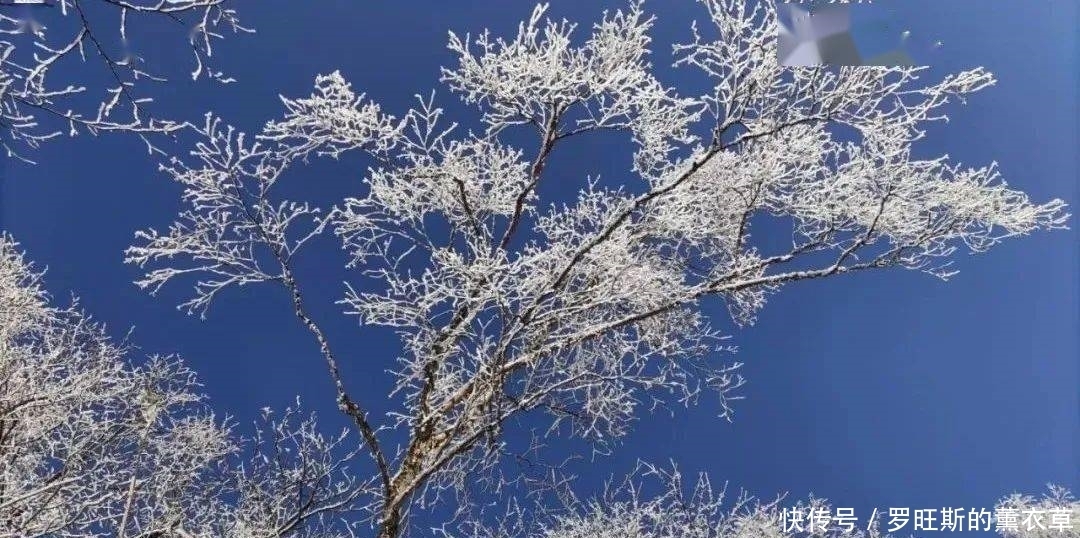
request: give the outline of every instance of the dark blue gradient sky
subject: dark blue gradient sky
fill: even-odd
[[[1078,348],[1078,233],[1063,230],[1010,241],[986,254],[957,258],[958,275],[946,284],[923,274],[893,270],[794,284],[771,299],[755,326],[733,333],[748,382],[733,425],[719,420],[710,399],[691,409],[645,416],[615,455],[577,466],[584,492],[608,476],[629,470],[637,458],[662,463],[674,459],[686,472],[708,471],[714,480],[767,496],[783,491],[827,497],[865,517],[872,507],[991,507],[996,498],[1014,490],[1037,492],[1049,481],[1080,487],[1080,352]],[[135,229],[167,226],[179,206],[178,189],[156,170],[137,140],[109,136],[56,141],[37,153],[38,166],[6,163],[3,173],[2,223],[48,271],[48,287],[59,297],[78,292],[85,307],[120,335],[134,324],[133,341],[148,353],[180,353],[200,372],[215,408],[245,424],[265,405],[285,406],[298,394],[335,424],[331,391],[314,344],[292,317],[286,296],[277,289],[258,286],[226,292],[203,323],[173,309],[186,289],[174,286],[155,300],[130,284],[139,272],[121,261]],[[911,51],[916,58],[936,66],[927,77],[982,64],[997,74],[999,84],[950,111],[951,124],[934,127],[918,150],[923,157],[943,154],[976,166],[997,160],[1008,182],[1041,202],[1055,197],[1078,202],[1078,8],[1075,0],[994,0],[875,2],[916,36],[940,36],[942,48]],[[339,68],[354,86],[399,115],[412,103],[412,95],[437,88],[438,67],[452,62],[446,47],[446,30],[511,32],[532,4],[516,0],[358,2],[350,0],[242,0],[240,13],[259,33],[222,44],[216,54],[239,82],[222,88],[184,82],[160,94],[159,110],[194,119],[210,108],[247,131],[282,113],[277,95],[308,95],[315,75]],[[387,332],[358,327],[331,303],[342,294],[341,253],[329,239],[301,260],[300,277],[345,364],[347,380],[365,401],[379,401],[386,390],[395,343]],[[599,136],[556,154],[547,195],[577,191],[587,173],[613,174],[629,165],[629,156],[610,152],[615,142]],[[316,201],[333,200],[358,189],[365,163],[347,159],[339,163],[316,163],[287,178],[291,194]],[[658,14],[656,64],[670,64],[669,42],[687,37],[688,20],[702,10],[690,0],[652,0],[646,7]],[[589,23],[620,2],[553,0],[551,14]],[[186,67],[188,59],[167,40],[136,34],[151,50],[148,56]],[[464,110],[447,91],[437,94],[453,115]],[[663,70],[669,81],[684,75]]]

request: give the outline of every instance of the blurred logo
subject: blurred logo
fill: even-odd
[[[882,9],[874,9],[875,5],[869,2],[841,3],[825,1],[782,2],[778,0],[778,61],[783,66],[804,66],[825,65],[848,66],[874,65],[885,66],[914,65],[914,61],[905,49],[911,31],[901,29],[899,24],[881,15]]]

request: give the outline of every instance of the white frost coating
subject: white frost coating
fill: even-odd
[[[906,527],[891,535],[881,526],[890,527],[887,508],[878,509],[876,520],[868,521],[870,514],[860,517],[849,508],[850,519],[839,519],[840,511],[824,499],[811,496],[807,500],[791,501],[781,496],[771,501],[756,499],[743,492],[731,499],[726,486],[715,489],[704,473],[691,483],[675,467],[663,468],[640,463],[638,469],[622,482],[608,484],[603,494],[593,499],[581,499],[567,494],[559,506],[516,506],[494,524],[466,526],[464,533],[443,532],[442,536],[467,536],[478,538],[885,538],[901,536]],[[1051,485],[1050,490],[1042,499],[1016,494],[1003,498],[994,509],[992,521],[980,521],[979,530],[992,529],[1004,538],[1074,538],[1080,535],[1080,525],[1075,522],[1080,505],[1065,488]],[[973,530],[958,523],[959,530],[969,533]],[[1059,514],[1071,513],[1071,519]]]
[[[128,363],[129,348],[109,341],[101,327],[74,307],[60,309],[49,305],[38,274],[24,261],[10,237],[0,236],[0,538],[263,538],[275,536],[335,536],[327,527],[327,514],[360,510],[359,500],[374,489],[350,475],[349,466],[359,450],[346,431],[329,437],[320,432],[312,416],[303,416],[297,405],[278,418],[267,410],[253,440],[243,441],[210,413],[193,373],[174,357],[153,357],[136,367]]]
[[[1066,487],[1049,484],[1042,498],[1018,493],[1011,494],[1001,499],[995,509],[997,520],[995,524],[998,533],[1005,538],[1080,538],[1080,503]]]
[[[675,45],[676,63],[706,76],[713,87],[705,96],[685,97],[658,81],[649,62],[651,19],[638,3],[605,17],[581,40],[573,24],[546,20],[542,4],[510,39],[450,35],[450,48],[459,63],[441,74],[448,87],[480,110],[484,133],[461,133],[429,97],[397,119],[351,88],[340,73],[319,77],[310,98],[283,98],[287,113],[252,140],[209,118],[192,165],[175,160],[163,169],[184,186],[187,207],[167,233],[141,232],[127,259],[149,271],[138,284],[154,291],[181,275],[195,278],[195,294],[181,306],[201,314],[222,291],[234,285],[274,281],[289,291],[298,320],[314,335],[335,387],[337,405],[355,424],[371,457],[380,489],[371,515],[382,538],[402,535],[408,510],[494,474],[503,454],[517,452],[500,433],[509,420],[526,413],[550,414],[549,434],[576,433],[605,451],[627,432],[640,410],[669,402],[691,403],[707,388],[720,399],[726,417],[742,379],[734,366],[716,362],[726,345],[713,323],[751,324],[769,295],[790,282],[875,268],[904,267],[948,278],[950,257],[959,249],[981,252],[1005,238],[1065,226],[1068,216],[1060,199],[1038,205],[1002,182],[994,165],[969,169],[942,157],[916,158],[910,149],[929,123],[946,120],[945,105],[994,84],[992,75],[980,68],[925,82],[923,67],[782,68],[776,64],[776,15],[769,1],[707,0],[689,43]],[[290,262],[323,230],[339,237],[355,272],[340,304],[365,324],[394,327],[403,340],[390,393],[404,396],[406,406],[383,417],[369,416],[362,398],[348,391],[329,340],[309,314]],[[309,158],[351,152],[370,158],[364,189],[325,213],[302,202],[283,201],[272,188],[286,169]],[[623,131],[632,142],[633,164],[614,188],[589,180],[588,162],[577,177],[547,178],[545,167],[555,148],[598,130]],[[781,247],[750,232],[762,218],[786,226]],[[540,199],[537,186],[558,180],[577,195],[568,202]],[[702,302],[719,300],[730,309],[732,320],[708,319]],[[537,137],[532,147],[513,146],[523,133]]]
[[[174,358],[153,358],[137,368],[126,363],[127,348],[108,341],[102,329],[75,308],[53,308],[41,288],[41,276],[25,261],[10,237],[0,237],[0,524],[0,538],[343,538],[369,535],[366,514],[380,510],[382,490],[378,477],[360,481],[352,474],[365,447],[344,431],[325,437],[312,415],[302,413],[299,402],[279,415],[265,408],[253,438],[245,441],[209,413],[192,372]],[[812,498],[804,502],[761,502],[742,493],[731,502],[702,475],[690,486],[677,470],[645,465],[595,499],[580,499],[568,493],[557,506],[510,504],[503,518],[467,521],[456,532],[436,528],[433,535],[492,538],[886,538],[875,524],[848,531],[838,524],[812,530],[785,523],[782,511],[835,513],[826,500]],[[1042,499],[1014,493],[995,506],[997,531],[1005,538],[1075,538],[1080,520],[1080,505],[1065,488],[1052,486]]]
[[[202,499],[194,483],[212,480],[210,462],[229,454],[228,431],[218,427],[203,407],[190,372],[174,359],[156,359],[139,368],[130,368],[120,360],[125,350],[107,340],[100,327],[74,308],[58,309],[48,305],[40,284],[40,274],[33,271],[16,250],[16,246],[7,236],[0,238],[0,412],[0,537],[103,536],[106,528],[140,528],[152,518],[181,518],[194,527],[205,523],[207,514],[197,505]],[[84,527],[98,525],[99,533]]]
[[[705,474],[692,481],[686,479],[677,468],[664,468],[640,463],[638,469],[624,480],[608,484],[603,494],[593,499],[580,499],[572,495],[566,496],[560,506],[519,507],[511,511],[496,524],[471,526],[463,534],[445,533],[446,536],[470,536],[478,538],[808,538],[888,538],[877,524],[868,525],[864,522],[849,530],[835,525],[811,529],[803,523],[801,533],[784,521],[784,511],[835,513],[828,500],[811,497],[804,501],[786,502],[782,496],[770,501],[756,499],[743,492],[733,496],[728,494],[727,487],[714,488]]]
[[[191,75],[194,80],[204,77],[225,83],[234,81],[210,65],[214,42],[223,38],[225,32],[254,32],[241,25],[230,0],[42,0],[27,2],[0,2],[0,144],[8,156],[32,162],[22,153],[58,136],[114,131],[134,133],[142,139],[150,152],[160,152],[150,135],[171,134],[190,126],[185,122],[156,117],[151,109],[152,98],[137,93],[145,84],[166,81],[154,72],[131,46],[129,27],[158,21],[172,25],[181,23],[195,62]],[[95,88],[79,77],[79,63],[97,63],[110,83],[107,87]],[[135,39],[144,40],[152,36],[140,35]],[[161,38],[158,31],[152,37]]]

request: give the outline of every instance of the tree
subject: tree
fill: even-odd
[[[1000,534],[1007,538],[1046,538],[1052,535],[1073,537],[1080,536],[1080,530],[1074,522],[1080,519],[1080,503],[1067,488],[1050,484],[1042,499],[1029,495],[1014,493],[1001,499],[996,509],[999,515],[998,528]]]
[[[102,536],[105,529],[140,528],[147,523],[143,516],[185,517],[185,523],[202,520],[203,514],[196,513],[200,492],[194,488],[211,462],[229,451],[224,431],[216,426],[191,390],[194,383],[188,371],[174,361],[160,359],[134,370],[121,363],[122,347],[110,343],[96,324],[73,308],[58,309],[47,306],[39,278],[14,250],[15,244],[5,237],[0,243],[0,370],[3,388],[0,392],[0,536]]]
[[[675,468],[664,468],[643,464],[625,480],[608,486],[598,499],[582,500],[570,495],[557,507],[544,506],[512,510],[500,525],[471,528],[471,536],[498,538],[516,537],[575,538],[884,538],[908,533],[914,526],[911,519],[892,521],[887,517],[872,520],[849,509],[835,507],[825,499],[812,497],[795,502],[785,502],[783,495],[767,502],[742,492],[729,501],[727,487],[714,488],[705,474],[692,484]],[[1028,495],[1015,494],[1002,498],[992,511],[979,509],[975,523],[961,507],[950,524],[953,532],[994,531],[1006,538],[1070,538],[1080,535],[1075,522],[1080,514],[1080,504],[1066,488],[1052,485],[1041,500]],[[931,527],[946,530],[944,518],[935,513]],[[658,494],[643,494],[643,485],[658,486]]]
[[[153,72],[131,44],[138,36],[129,41],[129,26],[151,28],[155,25],[176,24],[185,32],[195,61],[192,78],[208,77],[223,82],[232,81],[223,73],[215,70],[207,63],[212,54],[214,41],[223,37],[223,31],[242,32],[253,31],[242,26],[228,0],[7,0],[0,3],[0,117],[1,141],[8,156],[28,160],[19,153],[26,148],[33,149],[45,141],[59,136],[112,131],[132,132],[141,137],[152,152],[155,147],[148,135],[174,133],[187,127],[187,123],[154,116],[148,109],[151,98],[139,94],[138,87],[148,82],[164,82],[166,78]],[[80,72],[79,62],[100,66],[104,73]],[[108,87],[98,88],[94,79],[103,76],[108,80]]]
[[[266,410],[252,439],[244,440],[211,413],[193,373],[174,357],[151,357],[138,364],[129,363],[130,346],[109,341],[102,328],[74,306],[61,309],[50,305],[41,285],[41,274],[33,270],[8,236],[0,237],[0,538],[72,537],[85,538],[253,538],[275,536],[335,536],[326,530],[326,513],[348,514],[367,486],[349,475],[349,463],[356,455],[346,432],[326,437],[298,405],[277,416]]]
[[[54,308],[42,289],[40,273],[34,271],[8,236],[0,237],[0,381],[0,537],[240,538],[357,536],[362,530],[362,496],[378,492],[378,484],[358,482],[349,472],[359,451],[346,432],[324,438],[312,416],[304,416],[297,405],[278,417],[266,409],[254,438],[244,440],[210,414],[191,371],[175,358],[153,357],[136,366],[128,361],[131,346],[110,342],[102,328],[75,307]],[[566,496],[562,505],[512,509],[501,525],[466,525],[467,536],[501,538],[641,537],[646,538],[870,538],[887,536],[876,526],[848,531],[838,524],[812,530],[805,524],[797,527],[785,512],[835,511],[825,500],[813,498],[784,507],[781,498],[763,503],[742,493],[731,503],[703,477],[688,491],[678,470],[646,466],[592,501]],[[1015,493],[1000,500],[998,529],[1004,538],[1072,538],[1080,515],[1080,505],[1065,488],[1052,487],[1043,500]],[[649,498],[642,493],[642,480],[659,483],[661,492]]]
[[[693,402],[705,387],[718,397],[727,416],[741,378],[735,365],[717,363],[723,335],[701,309],[711,300],[727,304],[734,325],[751,324],[769,295],[796,281],[899,266],[949,278],[948,260],[959,248],[979,253],[1009,237],[1064,227],[1068,218],[1061,200],[1038,204],[1002,183],[995,165],[967,169],[943,156],[920,160],[911,149],[930,123],[946,120],[945,106],[992,85],[995,78],[981,67],[925,84],[921,67],[783,68],[776,63],[776,12],[770,2],[703,0],[704,13],[688,43],[674,45],[676,65],[695,69],[713,88],[705,96],[682,96],[657,77],[649,60],[652,19],[638,2],[602,18],[585,40],[576,39],[576,25],[544,19],[546,6],[538,6],[512,39],[450,35],[449,47],[459,63],[443,70],[441,81],[479,111],[483,132],[462,133],[429,97],[397,119],[351,88],[339,72],[319,77],[309,98],[283,98],[286,114],[250,137],[209,114],[191,160],[174,158],[162,169],[183,186],[186,208],[166,232],[141,231],[126,260],[148,270],[138,284],[154,293],[173,279],[193,278],[195,294],[180,307],[202,315],[222,291],[237,285],[272,283],[290,295],[296,316],[315,338],[335,390],[336,402],[361,435],[379,491],[372,504],[380,538],[401,536],[410,506],[449,491],[464,494],[466,483],[492,470],[511,448],[500,433],[508,418],[527,413],[548,413],[552,435],[569,432],[607,448],[627,431],[643,400]],[[366,324],[392,327],[402,336],[392,392],[405,395],[405,408],[387,417],[373,417],[339,373],[339,356],[308,309],[292,265],[314,236],[337,235],[357,276],[344,290],[343,309]],[[614,186],[584,179],[576,198],[562,205],[539,199],[537,190],[555,148],[596,131],[622,131],[633,141],[633,166]],[[306,202],[284,199],[274,188],[291,168],[310,159],[351,153],[367,155],[366,189],[325,212]],[[750,229],[770,235],[783,226],[791,248],[774,251]],[[530,133],[534,146],[520,150],[511,143]],[[404,444],[389,447],[389,434],[405,434]]]
[[[254,439],[242,440],[209,413],[191,371],[175,358],[154,357],[137,366],[127,363],[130,347],[111,343],[102,329],[76,308],[51,307],[41,287],[41,274],[34,271],[8,236],[0,238],[0,395],[0,537],[264,538],[356,536],[366,510],[361,498],[378,493],[378,484],[356,480],[349,472],[359,451],[345,430],[332,438],[322,436],[313,416],[302,416],[298,404],[277,418],[266,409]],[[838,513],[825,500],[812,498],[785,508],[781,498],[764,503],[741,493],[733,503],[725,500],[726,488],[715,492],[705,475],[688,491],[678,470],[646,466],[593,501],[566,496],[561,507],[512,508],[500,526],[485,526],[475,520],[464,527],[469,536],[559,538],[583,537],[714,538],[884,538],[876,522],[864,530],[829,524],[812,528],[787,514]],[[1004,538],[1074,538],[1080,505],[1065,488],[1054,487],[1041,499],[1015,493],[1000,500],[995,527]],[[642,478],[660,483],[660,493],[649,498],[642,493]]]

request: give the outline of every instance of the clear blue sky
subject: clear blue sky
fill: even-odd
[[[991,507],[996,497],[1014,490],[1038,492],[1048,480],[1080,488],[1080,371],[1077,231],[1061,231],[1011,241],[987,254],[957,259],[960,274],[946,284],[922,274],[895,270],[792,285],[773,298],[756,325],[734,335],[749,381],[733,425],[716,419],[712,401],[687,411],[645,417],[615,456],[578,468],[583,492],[630,468],[637,457],[654,462],[678,461],[686,472],[708,471],[713,478],[767,496],[782,491],[827,497],[865,517],[872,507]],[[48,288],[61,297],[77,291],[87,309],[120,334],[134,324],[134,341],[147,352],[181,354],[199,371],[216,409],[245,423],[264,405],[285,406],[298,394],[333,421],[332,394],[314,343],[290,315],[286,297],[274,287],[254,287],[225,293],[204,323],[173,309],[184,290],[176,286],[154,300],[131,284],[138,271],[120,262],[135,229],[167,226],[178,208],[178,189],[154,168],[137,140],[106,137],[56,141],[35,155],[40,165],[5,164],[1,225],[21,241],[33,260],[49,267]],[[917,59],[936,66],[931,75],[983,64],[996,73],[1000,83],[951,111],[952,123],[932,130],[921,151],[980,166],[996,159],[1009,183],[1042,201],[1059,196],[1074,205],[1078,200],[1078,8],[1075,0],[994,0],[876,2],[917,36],[938,36],[944,47],[911,51]],[[237,8],[259,34],[229,41],[215,52],[238,83],[222,88],[183,83],[159,96],[163,112],[196,119],[209,108],[249,131],[282,112],[276,95],[307,95],[315,75],[339,68],[356,87],[398,114],[411,104],[412,95],[437,87],[438,67],[452,61],[445,45],[447,29],[511,32],[532,6],[519,0],[398,1],[394,2],[243,0]],[[331,303],[342,294],[339,252],[330,241],[302,261],[301,278],[346,365],[346,380],[369,402],[385,393],[395,344],[385,332],[360,329]],[[291,193],[317,201],[333,201],[359,187],[361,163],[348,161],[314,165],[290,178]],[[611,155],[609,141],[597,139],[558,154],[550,173],[568,175],[561,187],[576,190],[587,172],[616,170],[627,162],[626,155]],[[686,36],[687,21],[701,9],[690,0],[653,0],[647,6],[659,15],[656,64],[668,64],[670,40]],[[589,23],[617,1],[553,0],[552,14]],[[189,61],[174,43],[143,35],[150,57]],[[443,103],[457,112],[456,98],[440,90]]]

